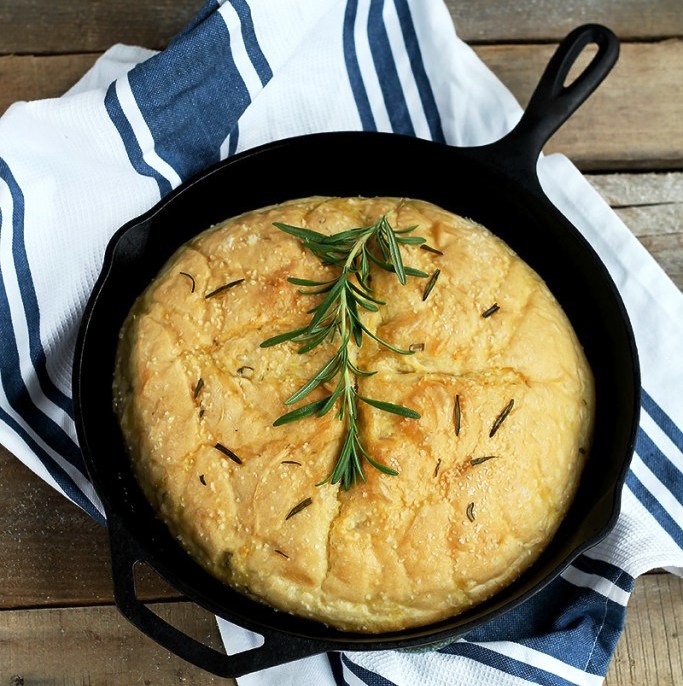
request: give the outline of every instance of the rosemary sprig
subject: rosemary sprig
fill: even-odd
[[[400,405],[366,397],[358,393],[356,378],[372,376],[375,372],[360,369],[351,361],[349,349],[352,340],[359,348],[365,336],[398,354],[409,355],[415,351],[401,349],[383,340],[365,326],[360,316],[361,309],[376,313],[385,302],[379,299],[370,286],[372,265],[396,274],[400,283],[406,285],[407,276],[428,277],[426,273],[403,264],[400,245],[423,245],[425,238],[409,235],[417,226],[394,230],[384,216],[371,226],[350,229],[330,236],[308,229],[280,223],[273,224],[280,230],[299,239],[323,264],[340,268],[340,275],[327,281],[318,281],[291,277],[288,282],[302,287],[300,291],[303,295],[322,296],[321,301],[308,312],[312,316],[307,326],[277,335],[261,343],[261,347],[269,347],[289,340],[299,345],[299,355],[308,352],[325,341],[339,340],[337,351],[313,377],[286,400],[285,405],[295,405],[320,386],[338,378],[333,391],[324,398],[301,406],[283,415],[274,422],[275,427],[310,416],[324,416],[340,400],[336,418],[346,423],[346,435],[335,466],[323,483],[341,483],[346,490],[359,480],[366,481],[362,465],[363,459],[385,474],[396,475],[396,471],[372,458],[362,445],[358,433],[358,403],[362,402],[377,409],[415,420],[420,416],[416,411]]]

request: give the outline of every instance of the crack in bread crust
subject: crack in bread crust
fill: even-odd
[[[481,601],[515,579],[539,555],[556,530],[574,495],[592,430],[593,380],[582,350],[563,312],[538,276],[485,228],[427,203],[407,199],[310,198],[248,213],[205,231],[176,253],[135,305],[124,325],[115,378],[116,408],[137,475],[149,497],[163,481],[165,498],[151,498],[157,511],[190,552],[217,577],[276,607],[348,630],[372,632],[398,630],[449,617]],[[402,348],[419,341],[425,349],[406,359],[366,341],[354,354],[360,366],[378,371],[374,377],[358,379],[361,394],[415,407],[423,417],[417,422],[361,406],[360,436],[371,455],[402,472],[394,478],[366,468],[367,482],[346,492],[328,484],[317,488],[335,463],[345,428],[331,415],[274,428],[271,423],[285,411],[283,401],[320,368],[335,347],[328,343],[301,357],[291,342],[261,350],[262,339],[305,324],[311,300],[298,294],[286,277],[329,278],[331,273],[295,240],[272,227],[273,220],[304,226],[329,234],[374,221],[386,213],[398,228],[413,225],[442,256],[407,247],[405,262],[429,273],[438,267],[442,272],[436,288],[423,304],[423,280],[410,278],[404,288],[391,273],[374,272],[373,287],[387,303],[378,314],[363,313],[367,327]],[[491,424],[512,397],[516,405],[494,437],[488,437]],[[246,279],[240,286],[207,301],[204,293],[237,278]],[[462,397],[462,431],[455,437],[452,414],[455,395]],[[240,456],[241,466],[211,448],[218,441]],[[313,503],[289,520],[285,515],[309,496]],[[175,273],[190,272],[196,280],[195,294]],[[474,466],[471,459],[495,453],[500,458]],[[501,309],[487,319],[480,314],[495,301]],[[331,390],[328,384],[311,395],[311,401]],[[205,384],[196,398],[192,395],[200,376]],[[251,368],[249,380],[236,370]]]

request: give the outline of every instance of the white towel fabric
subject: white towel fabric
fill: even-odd
[[[102,522],[102,507],[86,477],[75,435],[70,393],[73,348],[80,315],[99,271],[107,240],[119,226],[150,207],[178,184],[217,160],[268,141],[311,132],[364,129],[399,132],[459,145],[475,145],[493,141],[512,128],[522,112],[508,91],[455,35],[448,11],[440,0],[209,0],[193,22],[161,53],[123,46],[112,47],[63,98],[13,105],[0,120],[0,442],[45,480]],[[240,686],[275,684],[462,684],[468,686],[522,684],[601,684],[621,628],[634,577],[654,567],[683,568],[683,364],[683,296],[568,159],[555,154],[538,162],[542,185],[551,199],[586,237],[606,263],[624,299],[634,327],[642,364],[643,410],[635,457],[626,483],[620,520],[608,539],[577,559],[552,585],[519,608],[441,650],[427,653],[372,652],[322,655],[240,678]],[[253,635],[226,622],[219,624],[230,653],[254,644]]]

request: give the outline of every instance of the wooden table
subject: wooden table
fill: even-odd
[[[550,142],[547,151],[562,151],[573,159],[677,284],[683,287],[683,6],[681,0],[594,0],[568,3],[564,0],[537,0],[533,3],[487,0],[471,3],[447,0],[461,36],[474,45],[476,52],[525,104],[557,40],[581,22],[596,21],[611,26],[623,41],[620,63],[599,91]],[[203,673],[167,653],[128,624],[113,608],[106,532],[56,494],[0,446],[0,685],[43,684],[144,685],[229,683]],[[15,100],[57,96],[70,86],[108,46],[117,41],[159,48],[195,13],[202,0],[127,0],[54,2],[50,0],[0,0],[0,113]],[[655,572],[639,579],[627,611],[627,625],[606,681],[610,686],[683,685],[683,580]],[[183,600],[151,572],[142,571],[139,594],[166,618],[212,645],[220,644],[212,617]]]

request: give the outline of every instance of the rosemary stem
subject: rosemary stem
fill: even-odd
[[[374,295],[369,285],[371,262],[381,269],[394,273],[403,286],[406,282],[406,275],[424,277],[429,275],[416,269],[404,266],[399,246],[425,243],[423,238],[404,236],[418,227],[409,227],[400,231],[393,230],[385,216],[369,227],[351,229],[328,237],[309,229],[276,223],[277,228],[299,239],[326,265],[333,265],[341,270],[338,277],[327,281],[293,278],[288,279],[291,283],[310,288],[299,292],[305,295],[323,296],[319,304],[306,313],[312,315],[308,327],[277,335],[261,343],[261,347],[268,347],[288,341],[301,344],[298,353],[308,352],[326,340],[332,343],[339,335],[339,344],[333,357],[303,386],[285,401],[286,405],[297,403],[316,389],[336,378],[337,383],[327,397],[311,402],[283,415],[274,422],[275,427],[313,415],[322,417],[338,403],[337,419],[345,424],[346,436],[335,466],[327,478],[319,483],[341,483],[346,490],[359,479],[365,481],[362,463],[363,459],[385,474],[396,475],[397,471],[373,459],[364,449],[359,439],[357,422],[359,401],[377,409],[404,417],[419,419],[419,414],[410,408],[359,395],[356,376],[371,376],[374,372],[358,369],[350,358],[349,345],[353,342],[360,348],[364,334],[397,354],[411,355],[415,350],[402,350],[381,339],[367,328],[361,318],[362,310],[374,312],[385,303]],[[368,247],[370,240],[375,240],[383,259],[376,257]]]
[[[348,273],[353,266],[353,264],[358,254],[364,247],[367,242],[373,234],[373,231],[369,228],[363,236],[358,239],[348,256],[344,267],[342,276]]]

